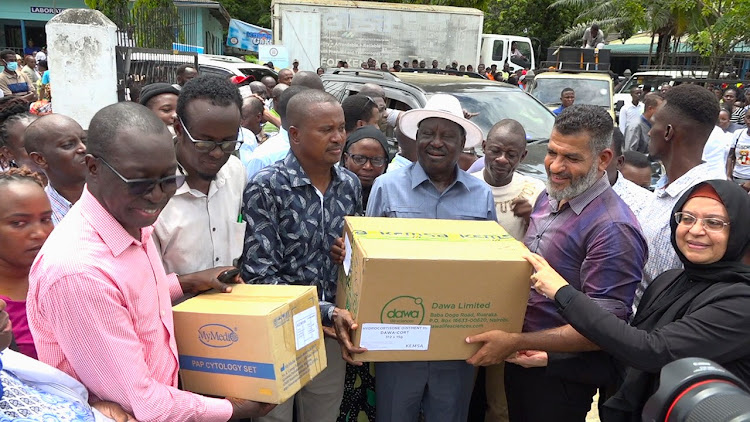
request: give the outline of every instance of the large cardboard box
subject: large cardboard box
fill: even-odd
[[[219,396],[228,396],[270,403],[282,403],[291,397],[326,367],[327,363],[316,290],[314,286],[235,285],[231,293],[214,292],[202,294],[173,307],[175,331],[183,389],[193,392]]]
[[[337,300],[338,307],[349,309],[359,326],[353,337],[354,344],[369,349],[366,353],[355,355],[358,361],[422,361],[467,359],[477,351],[480,345],[466,345],[465,337],[494,329],[500,329],[510,332],[519,332],[522,328],[530,287],[531,265],[521,257],[527,250],[524,245],[511,237],[494,221],[460,221],[450,220],[347,217],[344,232],[347,257],[339,273]]]

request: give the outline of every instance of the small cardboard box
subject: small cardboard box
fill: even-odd
[[[354,334],[353,341],[355,345],[367,348],[367,352],[354,356],[358,361],[422,361],[467,359],[477,351],[480,345],[466,345],[465,337],[494,329],[521,332],[529,293],[532,266],[521,257],[527,250],[523,244],[515,240],[494,221],[459,221],[453,220],[346,217],[344,235],[347,254],[344,264],[339,272],[337,305],[350,311],[359,327]]]
[[[316,288],[312,286],[235,285],[231,293],[210,292],[197,296],[173,307],[176,340],[183,388],[189,391],[210,395],[234,397],[276,404],[286,401],[326,367],[327,363]]]

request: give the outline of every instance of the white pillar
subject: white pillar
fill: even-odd
[[[74,118],[84,129],[88,128],[91,119],[96,112],[106,106],[117,102],[117,77],[115,60],[116,32],[117,26],[99,11],[87,9],[68,9],[53,17],[46,25],[48,55],[53,111]]]

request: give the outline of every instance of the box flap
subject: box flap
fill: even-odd
[[[520,257],[526,250],[525,246],[513,238],[495,221],[478,221],[423,219],[409,219],[378,217],[346,217],[347,227],[352,234],[352,243],[356,242],[364,251],[367,258],[448,260],[524,260]]]
[[[179,304],[172,308],[174,312],[184,312],[214,314],[241,315],[266,315],[305,293],[305,292],[315,287],[309,286],[267,285],[253,285],[241,284],[232,286],[232,293],[222,293],[214,291],[206,292]]]

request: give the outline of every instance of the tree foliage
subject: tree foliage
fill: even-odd
[[[485,33],[503,34],[525,36],[538,39],[538,43],[541,44],[541,51],[542,57],[546,57],[546,50],[558,37],[561,31],[571,26],[581,9],[577,6],[551,8],[552,0],[491,0],[485,15],[485,22],[484,29]]]

